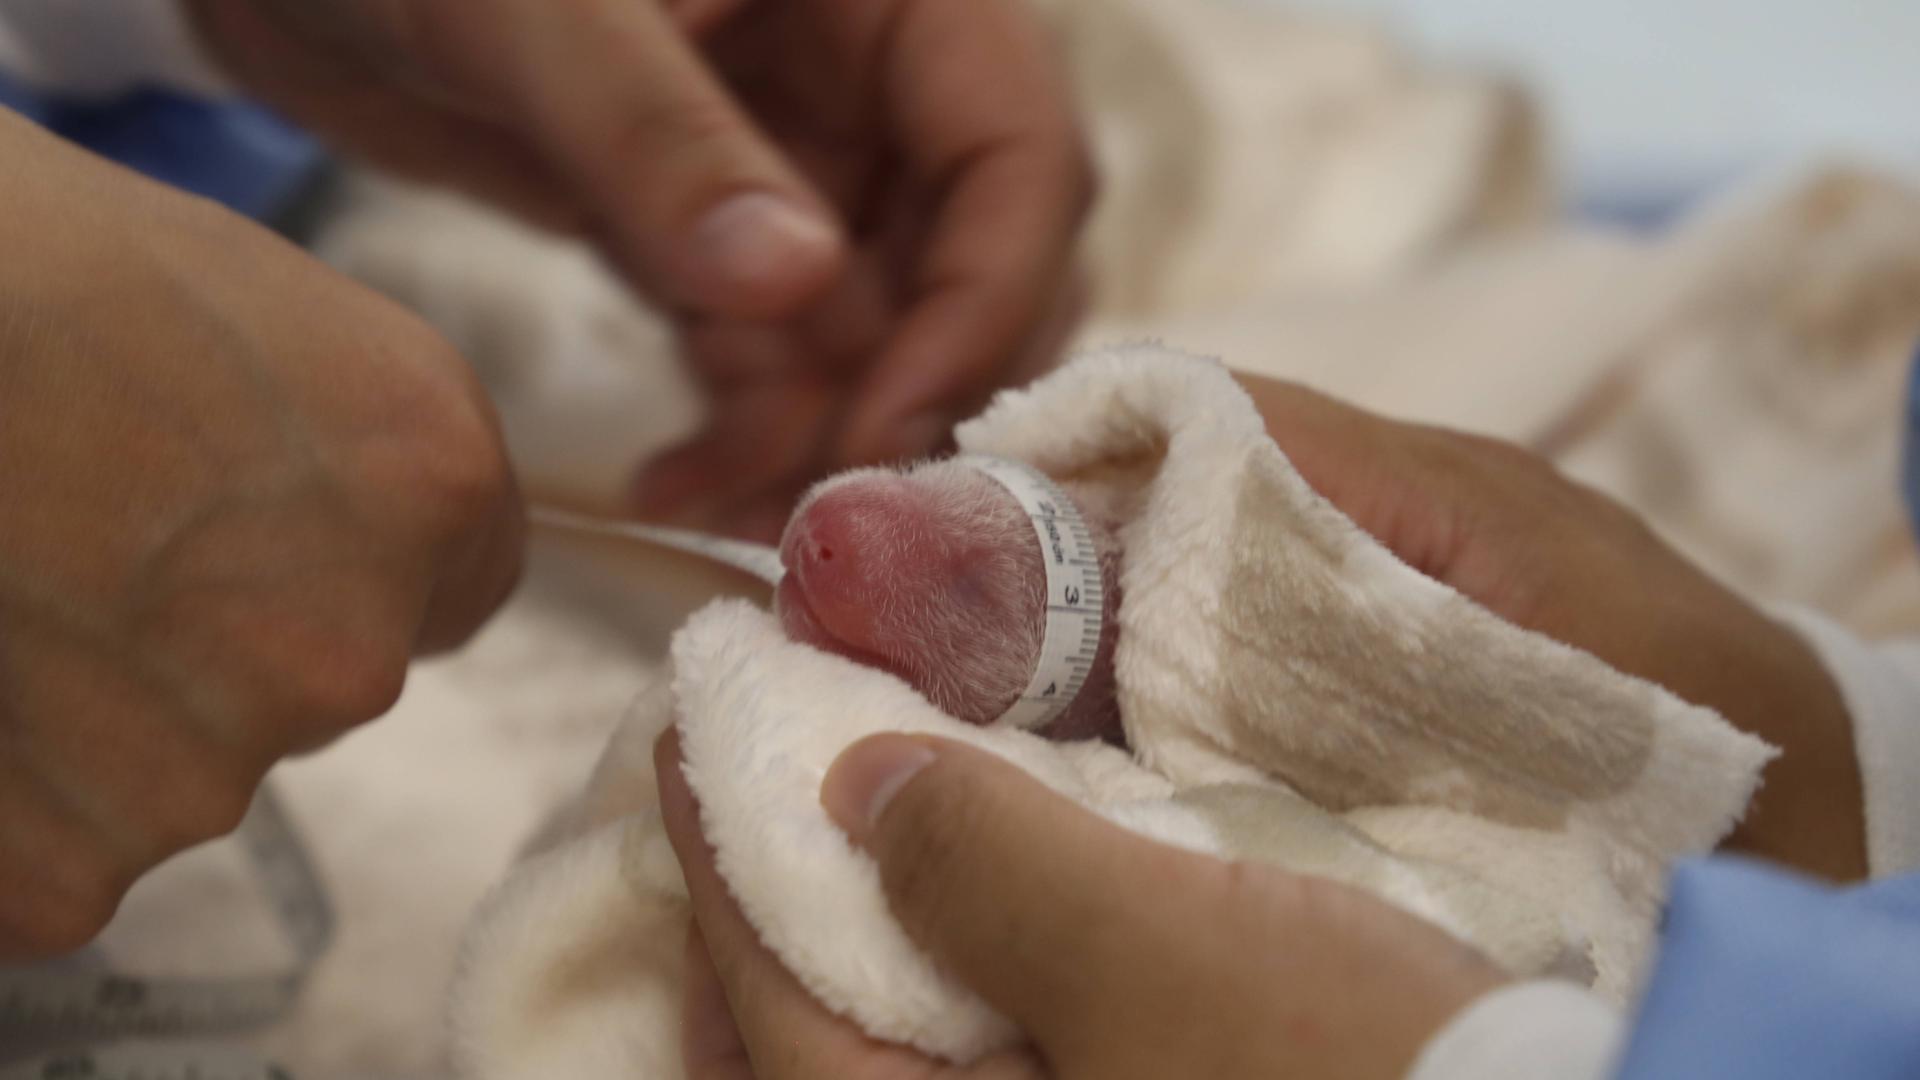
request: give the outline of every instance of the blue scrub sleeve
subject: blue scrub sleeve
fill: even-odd
[[[325,164],[320,144],[260,106],[237,100],[209,101],[163,89],[139,89],[102,102],[69,100],[37,92],[0,73],[0,106],[11,108],[63,137],[151,177],[221,203],[242,214],[267,221],[288,208]]]
[[[1622,1080],[1686,1077],[1740,1077],[1744,1080],[1801,1080],[1845,1077],[1854,1080],[1915,1080],[1920,1077],[1920,874],[1839,890],[1749,861],[1725,857],[1683,865],[1674,877],[1656,969],[1640,1005],[1617,1075]]]

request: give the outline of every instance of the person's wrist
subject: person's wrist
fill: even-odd
[[[1733,724],[1777,746],[1782,754],[1765,769],[1764,786],[1726,846],[1836,880],[1857,880],[1867,873],[1862,781],[1852,738],[1852,720],[1837,684],[1814,650],[1791,627],[1755,611],[1759,630],[1749,648],[1748,678],[1739,682],[1735,701],[1724,712]]]
[[[1858,879],[1866,870],[1861,781],[1852,742],[1850,717],[1838,688],[1820,658],[1794,630],[1694,570],[1696,586],[1676,582],[1645,625],[1657,628],[1647,649],[1649,670],[1641,672],[1687,701],[1716,710],[1734,727],[1776,746],[1780,754],[1764,768],[1761,787],[1725,847],[1836,880]]]

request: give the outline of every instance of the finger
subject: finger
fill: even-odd
[[[721,395],[732,388],[791,376],[805,367],[807,348],[797,335],[783,325],[733,321],[701,320],[686,326],[680,334],[680,351],[690,373],[704,386]]]
[[[1155,843],[1101,820],[1004,761],[973,747],[926,737],[881,734],[856,743],[831,766],[821,792],[824,807],[876,861],[893,911],[909,934],[944,968],[1022,1025],[1048,1060],[1066,1072],[1099,1077],[1403,1075],[1420,1046],[1448,1017],[1507,976],[1442,930],[1360,890],[1254,863],[1230,863]]]
[[[686,879],[690,901],[701,936],[743,1037],[780,1025],[807,1039],[822,1038],[820,1027],[832,1024],[834,1019],[806,995],[746,921],[714,864],[714,854],[700,830],[699,808],[682,772],[677,731],[669,731],[655,745],[655,767],[660,789],[663,822]]]
[[[967,746],[927,738],[881,735],[858,742],[834,763],[822,787],[822,801],[829,813],[877,862],[893,911],[908,932],[940,965],[1020,1024],[1041,1046],[1049,1060],[1085,1060],[1083,1041],[1132,1024],[1157,1025],[1156,1007],[1188,993],[1204,996],[1208,988],[1177,983],[1209,967],[1198,926],[1218,926],[1220,913],[1208,903],[1224,893],[1227,864],[1157,845],[1106,823],[997,758]]]
[[[664,825],[684,873],[695,920],[758,1080],[830,1076],[850,1079],[936,1075],[931,1062],[912,1052],[873,1041],[817,1003],[763,944],[742,915],[715,866],[713,852],[700,831],[698,806],[682,772],[677,732],[671,730],[655,744],[655,759]],[[712,1068],[715,1080],[737,1076],[725,1055]],[[706,1080],[695,1072],[689,1080]]]
[[[895,285],[894,261],[877,245],[863,248],[852,257],[846,273],[801,318],[796,329],[818,369],[834,372],[838,377],[853,379],[861,375],[885,342],[897,313],[899,299]]]
[[[676,22],[687,35],[698,40],[716,31],[750,0],[666,0],[666,6]]]
[[[455,550],[445,556],[427,603],[415,649],[421,655],[452,649],[466,641],[513,594],[523,570],[527,540],[527,517],[516,479],[507,471],[505,483],[479,521]]]
[[[543,159],[531,154],[521,141],[489,123],[416,104],[363,85],[344,93],[314,95],[310,104],[288,107],[312,130],[333,140],[335,145],[403,178],[442,186],[495,207],[535,227],[570,236],[581,234],[588,226],[575,201]]]
[[[116,830],[102,830],[96,818],[72,807],[72,800],[26,763],[0,760],[0,966],[50,958],[81,948],[108,924],[121,898],[149,863],[126,856]]]
[[[776,318],[792,312],[832,282],[844,257],[844,242],[831,210],[783,158],[721,85],[668,12],[655,2],[591,0],[565,5],[525,4],[496,0],[472,23],[486,28],[455,61],[470,85],[491,87],[530,139],[541,145],[598,216],[597,226],[616,261],[650,291],[668,301],[713,314],[745,318]]]
[[[569,234],[585,227],[576,205],[544,160],[508,129],[480,117],[460,114],[423,99],[395,83],[391,73],[340,48],[315,49],[251,2],[205,2],[194,8],[223,64],[260,99],[297,118],[303,126],[349,152],[409,178],[443,184],[493,204],[536,225]]]
[[[837,451],[847,464],[925,454],[958,416],[997,384],[1037,332],[1066,275],[1078,230],[1092,199],[1093,176],[1068,98],[1041,28],[1026,9],[1005,0],[983,0],[965,5],[919,4],[905,7],[887,66],[891,106],[888,122],[921,182],[940,194],[921,253],[912,270],[906,314],[864,386]]]
[[[738,539],[777,547],[801,497],[810,485],[808,480],[797,480],[792,483],[781,485],[753,498],[727,508],[718,519],[718,531],[724,535]]]
[[[1472,530],[1464,511],[1474,500],[1452,498],[1465,438],[1447,431],[1401,422],[1362,410],[1294,382],[1237,373],[1235,377],[1249,393],[1271,437],[1310,486],[1359,526],[1415,569],[1439,579],[1452,581],[1458,556]]]
[[[682,996],[681,1050],[683,1063],[688,1080],[753,1080],[751,1062],[726,997],[725,989],[713,964],[696,921],[688,926]]]
[[[1030,340],[1026,352],[1010,367],[1011,380],[1008,385],[1024,385],[1059,366],[1090,305],[1090,289],[1084,269],[1075,266],[1061,285],[1052,304]]]
[[[858,375],[884,340],[894,313],[888,281],[890,275],[877,254],[864,249],[851,256],[846,272],[797,319],[778,324],[710,319],[683,319],[680,328],[681,353],[695,377],[718,394],[738,385],[812,372],[850,379]]]
[[[1249,394],[1271,437],[1315,491],[1344,508],[1347,502],[1356,501],[1354,480],[1362,442],[1372,442],[1370,429],[1377,418],[1299,383],[1236,372],[1235,378]]]
[[[838,403],[830,383],[803,375],[731,390],[717,402],[706,429],[689,442],[648,463],[634,481],[630,499],[640,515],[698,529],[721,526],[730,509],[774,490],[797,485],[798,480],[821,470],[820,448]]]

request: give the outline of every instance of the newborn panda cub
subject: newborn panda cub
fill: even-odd
[[[831,478],[810,491],[789,522],[779,550],[787,572],[778,589],[775,607],[789,638],[895,674],[952,717],[984,726],[1000,719],[1029,686],[1045,634],[1046,576],[1034,525],[1019,501],[1002,484],[959,460],[940,460],[899,471],[866,468]],[[1112,653],[1116,639],[1118,549],[1113,516],[1099,514],[1087,492],[1066,487],[1093,533],[1107,602],[1093,665],[1078,697],[1037,733],[1053,739],[1121,738]]]

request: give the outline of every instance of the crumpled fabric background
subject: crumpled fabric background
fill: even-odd
[[[1558,222],[1526,98],[1497,79],[1423,66],[1371,28],[1168,0],[1058,0],[1052,3],[1111,176],[1089,243],[1099,291],[1086,342],[1155,335],[1390,412],[1521,440],[1649,515],[1657,529],[1733,584],[1769,599],[1811,603],[1870,633],[1920,629],[1920,581],[1893,485],[1906,352],[1920,330],[1920,193],[1873,175],[1834,170],[1742,193],[1651,239]],[[526,588],[463,655],[419,666],[394,715],[278,772],[277,781],[331,884],[343,929],[298,1011],[255,1043],[306,1077],[433,1077],[443,1075],[441,1004],[467,914],[549,812],[579,786],[620,714],[653,678],[666,635],[692,605],[687,588],[602,550],[549,542],[537,548]],[[318,245],[328,259],[422,310],[468,352],[498,397],[514,450],[531,484],[587,498],[612,498],[634,462],[698,424],[699,396],[673,366],[663,329],[585,255],[456,202],[365,180]],[[270,966],[279,958],[230,844],[188,854],[140,886],[98,951],[122,968],[208,974]]]

